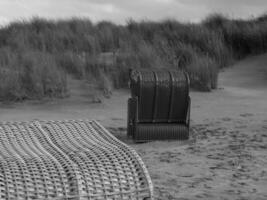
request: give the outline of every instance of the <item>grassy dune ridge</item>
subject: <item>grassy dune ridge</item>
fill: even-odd
[[[267,51],[267,15],[262,16],[248,20],[233,20],[217,14],[208,17],[199,24],[184,24],[171,20],[156,22],[145,21],[141,22],[130,21],[124,26],[118,25],[105,21],[95,24],[86,19],[74,19],[66,21],[52,21],[39,18],[35,18],[28,22],[24,21],[16,22],[0,29],[0,100],[17,101],[27,99],[40,99],[46,97],[65,97],[68,91],[67,74],[96,85],[103,91],[109,91],[112,87],[119,88],[127,86],[127,77],[129,68],[180,68],[186,70],[190,75],[192,87],[208,91],[217,87],[218,71],[236,60],[252,54],[258,54]]]

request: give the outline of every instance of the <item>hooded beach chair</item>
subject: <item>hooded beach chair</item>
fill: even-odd
[[[131,97],[128,101],[128,129],[127,127],[128,136],[132,137],[137,142],[143,142],[153,140],[159,140],[188,139],[189,137],[190,106],[189,85],[189,80],[188,75],[184,71],[172,70],[130,70],[130,81]]]

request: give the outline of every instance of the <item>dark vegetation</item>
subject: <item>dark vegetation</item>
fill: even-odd
[[[43,19],[35,18],[29,22],[16,22],[0,29],[0,100],[10,100],[14,101],[26,99],[40,99],[44,97],[65,97],[68,91],[67,77],[70,75],[96,85],[100,89],[107,92],[111,87],[119,88],[127,86],[129,68],[179,68],[187,71],[191,79],[191,86],[198,89],[208,91],[217,87],[218,70],[231,64],[234,60],[243,58],[248,55],[261,53],[267,51],[267,15],[247,20],[232,20],[220,15],[212,15],[199,24],[184,24],[171,20],[160,22],[141,22],[129,21],[126,26],[117,25],[104,21],[96,24],[84,19],[74,19],[67,21],[50,21]]]

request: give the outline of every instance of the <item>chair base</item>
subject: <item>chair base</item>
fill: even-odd
[[[136,124],[134,133],[133,134],[133,139],[137,142],[144,142],[156,140],[185,140],[189,139],[189,127],[184,124],[180,124],[160,123],[151,123],[153,124],[147,123],[138,123],[140,124]]]

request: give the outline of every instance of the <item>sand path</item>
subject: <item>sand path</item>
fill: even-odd
[[[149,146],[145,144],[134,146],[141,154],[148,166],[155,184],[156,192],[158,199],[258,199],[267,199],[267,83],[267,54],[263,55],[257,56],[246,59],[229,68],[220,74],[219,85],[220,89],[209,93],[192,92],[192,137],[191,141],[185,143],[173,142],[166,143],[162,142],[151,143]]]
[[[167,200],[186,199],[190,200],[195,199],[267,199],[267,96],[267,54],[244,59],[220,74],[219,83],[220,89],[209,93],[191,92],[192,102],[192,135],[190,141],[182,142],[153,142],[145,144],[134,144],[126,138],[126,116],[127,112],[126,103],[129,96],[128,91],[116,91],[111,99],[104,100],[102,104],[90,104],[92,98],[90,85],[80,81],[71,80],[71,97],[63,100],[32,101],[7,105],[5,104],[0,105],[0,121],[43,119],[79,119],[83,118],[96,119],[111,130],[116,136],[136,149],[142,157],[148,168],[155,186],[155,193],[158,199]]]

